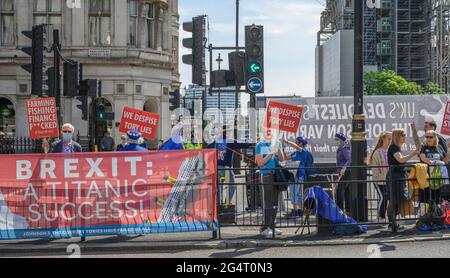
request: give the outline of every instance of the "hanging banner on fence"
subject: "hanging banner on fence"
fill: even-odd
[[[299,127],[303,111],[303,107],[291,105],[279,102],[269,101],[266,112],[265,125],[268,128],[272,128],[277,130],[290,132],[292,133],[296,133]]]
[[[31,139],[54,138],[59,137],[59,132],[57,114],[56,102],[55,98],[41,98],[37,99],[31,99],[26,101],[27,108],[27,112],[29,128],[30,136]]]
[[[137,153],[85,153],[73,154],[69,157],[63,154],[42,155],[38,154],[24,156],[18,155],[0,155],[0,162],[3,166],[0,170],[0,239],[53,238],[87,236],[178,232],[211,231],[217,228],[216,195],[216,152],[212,150],[184,151]]]
[[[446,107],[442,124],[441,134],[445,135],[450,136],[450,101],[448,101]]]
[[[157,134],[157,130],[159,122],[159,115],[154,113],[148,112],[127,107],[125,107],[123,111],[120,128],[119,131],[125,133],[131,130],[135,130],[141,133],[144,138],[151,139],[155,139]]]

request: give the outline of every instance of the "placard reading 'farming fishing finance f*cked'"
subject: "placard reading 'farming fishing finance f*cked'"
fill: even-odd
[[[38,99],[31,99],[26,102],[30,137],[31,139],[54,138],[59,137],[59,133],[58,124],[56,102],[55,98],[40,98]]]

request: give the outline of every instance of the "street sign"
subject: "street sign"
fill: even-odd
[[[263,84],[261,79],[257,77],[250,78],[247,84],[248,92],[256,94],[262,91],[263,87]]]
[[[255,74],[257,74],[261,72],[262,70],[261,64],[256,62],[254,62],[249,65],[249,69],[250,73]]]

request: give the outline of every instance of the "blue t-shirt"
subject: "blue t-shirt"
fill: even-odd
[[[301,178],[306,179],[307,176],[306,169],[305,169],[308,157],[308,151],[307,151],[304,149],[300,150],[302,151],[296,151],[296,152],[292,154],[291,159],[292,157],[292,161],[300,161],[300,163],[297,172],[297,179]]]
[[[272,149],[275,144],[275,142],[276,141],[272,142],[261,141],[256,145],[255,154],[257,155],[261,155],[264,159],[270,153]],[[275,156],[268,161],[265,165],[259,167],[261,168],[260,173],[264,175],[273,173],[273,170],[264,170],[267,169],[271,169],[276,168],[278,160],[278,154],[275,155]],[[279,148],[281,151],[282,147],[281,142],[276,142],[279,144]]]

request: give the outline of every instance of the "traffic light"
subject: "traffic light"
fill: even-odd
[[[35,25],[30,32],[30,30],[23,31],[21,33],[32,40],[32,46],[22,48],[22,51],[31,56],[32,60],[32,64],[27,64],[20,66],[25,70],[32,74],[32,85],[31,94],[36,95],[41,97],[48,94],[48,86],[44,81],[46,70],[46,64],[44,59],[44,55],[45,47],[47,44],[47,30],[46,25]]]
[[[97,120],[112,121],[114,120],[115,114],[112,112],[106,112],[106,108],[104,103],[100,102],[98,98],[95,103],[96,107],[95,109],[96,113],[96,118]]]
[[[184,63],[192,66],[192,83],[200,86],[205,85],[206,81],[206,73],[205,54],[206,32],[206,16],[193,17],[192,22],[184,22],[183,27],[184,31],[192,33],[192,38],[183,39],[183,45],[184,47],[192,49],[192,54],[187,55],[183,55],[182,59]]]
[[[251,25],[245,27],[246,55],[246,89],[248,93],[253,94],[257,94],[264,93],[264,27],[260,25]]]
[[[245,53],[241,51],[237,52],[236,51],[229,53],[229,68],[233,75],[235,83],[235,85],[240,86],[238,87],[245,85]]]
[[[173,92],[171,92],[169,93],[170,97],[169,101],[170,105],[169,110],[172,112],[176,110],[178,108],[180,108],[181,102],[181,97],[179,89],[178,89]]]
[[[82,112],[82,120],[87,121],[88,121],[88,97],[86,96],[80,96],[76,98],[82,103],[79,105],[77,105],[77,109],[78,107]]]
[[[48,96],[51,97],[57,97],[54,95],[55,83],[55,68],[53,67],[50,68],[48,68],[47,72],[47,76],[46,81],[45,79],[44,83],[46,82],[47,86],[48,84]]]
[[[100,80],[92,79],[85,79],[87,80],[83,80],[80,82],[79,91],[79,95],[82,96],[87,96],[95,98],[100,97],[101,97],[102,89],[102,83]]]
[[[82,77],[82,64],[81,64],[77,62],[65,62],[64,65],[64,93],[63,91],[64,96],[71,97],[79,96],[79,88]]]

